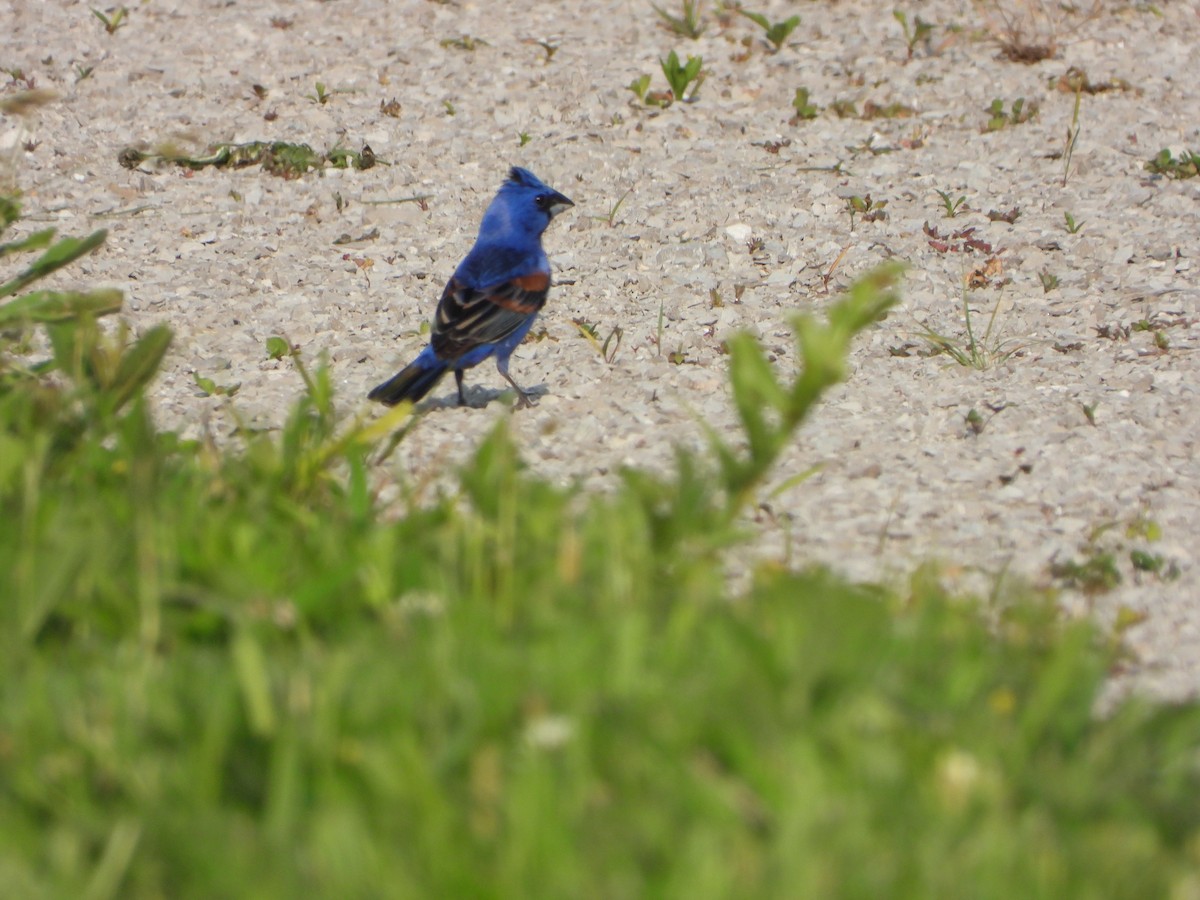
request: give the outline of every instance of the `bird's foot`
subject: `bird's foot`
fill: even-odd
[[[506,379],[515,391],[517,395],[517,401],[514,408],[517,409],[530,408],[536,405],[532,393],[527,391],[520,386],[515,381],[507,372],[501,371],[502,376]]]

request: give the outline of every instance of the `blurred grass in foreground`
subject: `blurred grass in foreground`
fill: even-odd
[[[611,496],[574,496],[523,470],[503,427],[492,433],[463,472],[458,496],[386,517],[374,498],[369,452],[408,412],[379,423],[339,425],[327,371],[300,369],[305,389],[280,436],[250,435],[237,453],[155,430],[141,395],[171,336],[98,329],[93,316],[113,308],[68,292],[0,307],[0,552],[0,884],[6,897],[268,897],[1196,897],[1200,891],[1200,713],[1128,701],[1102,720],[1092,714],[1112,653],[1087,623],[1062,621],[1051,604],[1032,596],[987,611],[918,577],[904,593],[852,585],[827,572],[762,569],[743,597],[727,594],[720,556],[740,541],[741,512],[820,393],[843,376],[847,343],[892,303],[896,270],[870,273],[830,312],[828,324],[796,320],[801,370],[782,383],[752,338],[731,341],[731,382],[746,447],[731,447],[711,433],[714,462],[681,452],[673,481],[633,472]],[[34,327],[49,328],[51,359],[25,364]]]

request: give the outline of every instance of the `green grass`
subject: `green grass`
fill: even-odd
[[[86,311],[63,323],[40,368],[24,363],[20,333],[0,347],[0,884],[18,897],[942,897],[989,897],[1166,896],[1193,886],[1200,824],[1200,710],[1127,702],[1101,720],[1093,708],[1116,651],[1085,622],[1069,622],[1033,595],[987,604],[946,596],[928,576],[899,591],[853,585],[826,571],[761,566],[742,595],[730,594],[724,557],[747,539],[744,515],[820,394],[844,376],[848,343],[894,301],[895,269],[874,272],[829,310],[828,323],[796,318],[798,371],[782,375],[747,335],[729,341],[731,386],[743,436],[735,445],[713,433],[708,454],[680,452],[674,477],[629,472],[612,493],[586,496],[548,484],[522,465],[503,425],[483,441],[449,493],[428,505],[384,509],[376,496],[375,446],[409,415],[402,407],[376,423],[345,420],[324,366],[308,367],[292,348],[301,395],[279,435],[249,435],[233,450],[155,430],[142,397],[151,347],[96,328]]]

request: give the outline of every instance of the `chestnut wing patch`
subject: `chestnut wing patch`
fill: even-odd
[[[484,289],[472,288],[453,277],[447,285],[435,315],[431,337],[434,350],[440,358],[452,360],[483,344],[500,342],[513,333],[544,305],[550,284],[550,275],[536,271]]]

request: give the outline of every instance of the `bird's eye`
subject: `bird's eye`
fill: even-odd
[[[538,208],[544,210],[548,208],[549,204],[549,197],[544,194],[538,194],[535,199],[535,203]]]

